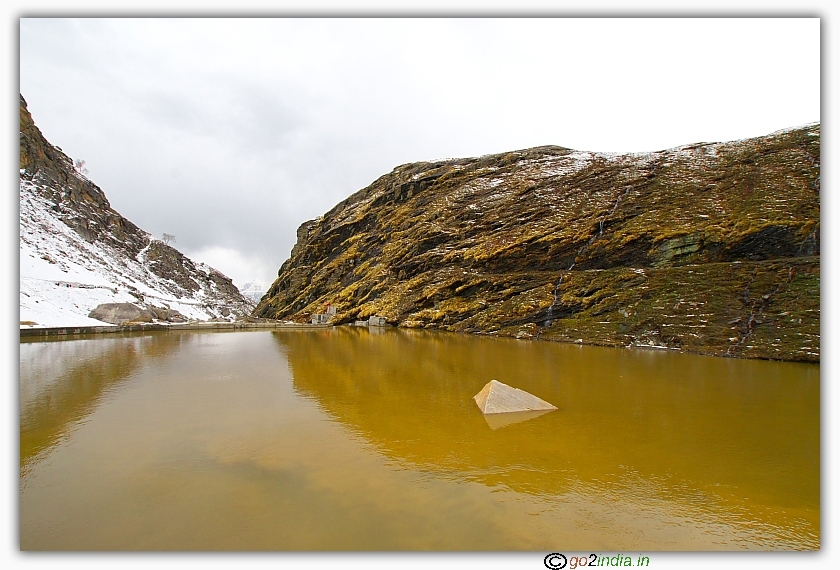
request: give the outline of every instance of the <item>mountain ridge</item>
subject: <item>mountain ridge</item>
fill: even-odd
[[[720,355],[819,361],[819,192],[820,124],[816,123],[739,141],[690,144],[651,153],[598,153],[546,146],[479,157],[403,164],[346,198],[322,216],[301,224],[293,250],[253,315],[305,321],[328,304],[338,311],[332,322],[343,323],[378,315],[399,326],[621,346],[651,346]]]
[[[182,322],[188,320],[231,319],[248,315],[254,304],[241,295],[231,280],[218,271],[202,263],[195,263],[176,249],[154,238],[112,208],[103,191],[79,171],[63,151],[49,143],[35,124],[21,94],[20,103],[20,266],[21,326],[60,326],[76,324],[105,324],[89,315],[102,303],[133,304],[146,320]]]

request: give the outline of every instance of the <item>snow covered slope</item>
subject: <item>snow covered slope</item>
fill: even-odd
[[[34,124],[21,96],[20,166],[20,326],[78,326],[107,324],[87,316],[94,308],[103,303],[134,303],[138,308],[154,310],[167,309],[173,320],[233,319],[250,313],[254,303],[241,295],[230,279],[207,265],[193,262],[175,249],[154,238],[114,211],[99,188],[75,169],[71,160],[60,149],[49,144]]]
[[[252,300],[256,303],[260,301],[268,289],[269,284],[256,279],[246,283],[239,288],[243,296]]]

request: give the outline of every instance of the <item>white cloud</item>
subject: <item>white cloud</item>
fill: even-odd
[[[231,278],[237,287],[241,287],[249,282],[256,281],[269,284],[276,278],[277,270],[266,272],[266,267],[270,267],[265,260],[253,255],[249,255],[237,249],[216,246],[212,246],[193,251],[183,252],[192,260],[205,263],[215,268],[225,267],[224,273]]]
[[[91,179],[101,186],[116,209],[147,231],[175,233],[184,251],[237,250],[238,258],[266,264],[257,274],[273,275],[292,250],[297,225],[320,214],[399,164],[446,157],[472,156],[549,144],[594,151],[657,150],[694,142],[745,138],[820,119],[819,20],[815,19],[219,19],[26,19],[21,20],[20,85],[34,118],[49,140],[74,157],[86,159]],[[231,254],[215,264],[229,276],[242,266]]]

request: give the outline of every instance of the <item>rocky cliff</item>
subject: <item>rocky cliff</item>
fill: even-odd
[[[298,230],[298,242],[254,312],[256,316],[305,320],[328,303],[338,310],[333,322],[342,323],[381,314],[393,325],[616,346],[657,346],[718,355],[819,361],[820,128],[817,124],[742,141],[695,144],[659,152],[628,154],[584,152],[551,146],[474,158],[401,165]]]
[[[153,237],[112,209],[102,190],[82,174],[64,152],[47,141],[34,123],[22,95],[20,101],[20,176],[21,322],[45,325],[98,324],[88,314],[100,303],[132,303],[152,320],[227,319],[248,315],[254,304],[243,297],[230,279],[211,267],[194,262],[172,247]]]

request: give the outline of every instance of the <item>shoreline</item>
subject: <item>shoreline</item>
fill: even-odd
[[[125,325],[77,326],[20,328],[20,339],[36,337],[48,337],[99,334],[105,334],[152,331],[189,330],[193,331],[208,330],[269,330],[273,329],[298,330],[330,329],[339,326],[353,326],[345,323],[340,325],[280,322],[199,322],[193,323],[165,325],[158,323],[141,323]],[[476,332],[450,331],[438,331],[443,332],[528,341],[558,342],[568,344],[667,352],[749,360],[762,360],[778,362],[790,362],[820,365],[820,360],[790,359],[759,357],[750,357],[734,354],[724,354],[708,351],[689,350],[684,348],[655,345],[627,345],[604,343],[589,341],[570,341],[546,338],[517,338],[513,335]],[[411,330],[414,327],[393,327]]]
[[[324,324],[293,324],[281,322],[203,322],[199,323],[176,324],[168,325],[157,323],[140,323],[127,325],[75,326],[20,328],[20,338],[61,336],[91,334],[104,334],[151,331],[190,330],[236,330],[259,329],[323,329],[332,328],[332,325]]]

